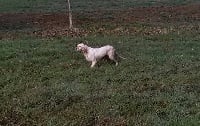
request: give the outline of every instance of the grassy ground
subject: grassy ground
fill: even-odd
[[[200,97],[199,99],[200,88],[199,84],[200,80],[200,54],[199,35],[195,36],[162,35],[151,37],[123,36],[91,36],[83,38],[72,39],[66,38],[43,39],[35,38],[25,38],[14,40],[0,40],[0,83],[0,92],[1,96],[0,101],[0,124],[4,125],[8,124],[13,125],[171,125],[187,126],[190,125],[198,126],[200,123]],[[75,44],[81,40],[88,40],[90,45],[102,45],[108,42],[116,47],[119,53],[128,58],[121,61],[118,67],[113,64],[106,61],[100,62],[99,66],[93,69],[89,69],[89,65],[85,60],[83,56],[74,50]]]
[[[199,15],[196,11],[199,5],[173,8],[170,7],[162,9],[164,7],[152,8],[141,8],[130,11],[124,10],[127,14],[120,13],[110,18],[114,12],[104,15],[104,11],[95,14],[89,13],[84,16],[79,12],[77,18],[77,26],[81,29],[91,31],[82,35],[83,37],[64,37],[65,34],[55,37],[51,37],[54,35],[34,36],[33,32],[37,32],[38,27],[44,29],[45,35],[47,26],[52,32],[55,27],[65,31],[66,22],[64,17],[58,13],[53,15],[47,14],[32,16],[24,14],[10,14],[0,15],[0,59],[0,125],[23,125],[78,126],[128,125],[132,126],[136,125],[141,126],[200,126],[200,52]],[[116,48],[119,54],[127,58],[126,60],[122,60],[117,67],[108,61],[101,61],[94,69],[90,69],[82,54],[75,51],[75,45],[83,40],[87,40],[89,45],[94,46],[100,46],[106,44],[111,44]],[[0,0],[0,12],[59,12],[65,10],[65,1],[51,0],[32,0],[26,1]],[[73,0],[72,5],[77,11],[86,9],[89,10],[97,7],[103,10],[106,8],[113,9],[120,7],[125,8],[132,6],[171,5],[184,4],[192,2],[198,2],[198,0],[164,0],[162,3],[157,0],[124,0],[124,5],[122,0],[97,2],[95,4],[88,0],[90,7],[84,1]],[[36,28],[34,24],[39,24]]]

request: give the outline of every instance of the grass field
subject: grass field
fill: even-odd
[[[200,16],[198,12],[199,4],[193,5],[199,0],[162,0],[140,0],[108,0],[94,3],[92,0],[87,0],[90,4],[87,5],[84,1],[73,0],[72,7],[76,8],[75,21],[75,25],[80,29],[81,33],[77,33],[68,34],[65,15],[63,15],[65,1],[51,0],[32,0],[26,1],[0,0],[0,100],[0,125],[5,126],[30,126],[34,125],[49,126],[144,126],[200,126],[200,120],[200,29]],[[89,63],[85,61],[84,56],[75,50],[76,44],[86,40],[89,46],[101,46],[106,44],[110,44],[114,46],[120,55],[128,59],[121,60],[118,66],[108,61],[101,61],[94,69],[90,69]],[[89,11],[95,8],[99,10],[94,13],[87,13],[85,14],[79,11],[84,10]],[[174,5],[174,7],[151,7],[154,6],[163,6],[165,5]],[[106,9],[118,9],[121,11],[103,11]],[[13,14],[13,12],[21,12],[18,14]],[[129,7],[135,7],[132,11]],[[38,32],[43,35],[34,34]],[[41,12],[34,14],[31,12]]]
[[[163,40],[166,36],[158,36],[154,38],[144,38],[133,36],[125,36],[119,37],[115,36],[105,37],[100,36],[83,38],[91,41],[90,45],[102,45],[108,42],[112,44],[116,47],[120,54],[128,58],[121,61],[118,67],[106,61],[101,62],[99,66],[93,69],[89,69],[89,66],[81,54],[77,53],[74,49],[75,45],[80,39],[59,38],[51,39],[25,38],[17,40],[0,40],[0,54],[1,90],[0,121],[1,125],[7,124],[24,125],[107,125],[173,125],[186,126],[191,125],[198,126],[200,117],[200,100],[199,96],[200,90],[200,53],[199,36],[193,37],[184,37],[172,35],[167,37],[169,41]]]

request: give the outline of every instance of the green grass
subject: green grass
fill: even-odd
[[[185,21],[197,27],[185,29],[176,28],[177,23],[184,23],[185,19],[173,24],[174,25],[163,23],[163,28],[168,27],[175,29],[173,32],[168,32],[160,34],[144,34],[145,30],[150,31],[154,25],[138,22],[131,24],[121,24],[121,27],[128,28],[132,27],[140,29],[141,33],[129,35],[119,35],[96,32],[100,27],[90,24],[79,27],[94,31],[86,37],[78,38],[59,37],[49,38],[32,37],[26,34],[34,29],[30,25],[20,25],[24,22],[17,21],[13,24],[2,25],[1,33],[7,33],[9,38],[3,37],[0,41],[0,125],[46,125],[59,126],[68,125],[73,126],[114,125],[165,126],[200,126],[200,100],[199,96],[200,92],[200,37],[197,23]],[[88,4],[84,1],[73,0],[72,7],[74,11],[84,10],[88,11],[96,9],[121,9],[130,7],[147,6],[173,5],[186,4],[199,1],[195,0],[163,0],[161,3],[156,0],[125,0],[97,1],[87,0]],[[75,51],[75,45],[83,40],[87,40],[89,45],[94,46],[99,46],[107,44],[113,45],[117,50],[119,54],[127,58],[126,60],[122,60],[117,68],[114,64],[107,61],[101,61],[94,69],[90,69],[82,54]],[[26,1],[0,0],[0,12],[56,12],[65,11],[65,1],[51,0],[32,0]],[[103,28],[113,30],[116,26],[112,22],[104,24],[100,22]],[[13,38],[11,33],[14,33]]]
[[[3,13],[8,12],[6,13],[15,12],[55,12],[59,11],[58,12],[62,10],[62,11],[65,10],[66,6],[64,6],[65,2],[65,0],[64,1],[62,0],[22,0],[18,1],[8,0],[0,0],[0,6],[1,4],[0,12],[5,12]]]
[[[66,125],[82,126],[89,125],[136,125],[181,126],[186,126],[191,125],[196,126],[200,125],[200,100],[199,96],[200,90],[200,52],[199,35],[193,36],[170,34],[172,35],[162,35],[149,37],[133,36],[90,36],[82,38],[54,38],[50,39],[30,38],[29,37],[12,40],[0,40],[0,104],[0,125],[55,125],[59,126]],[[110,44],[114,45],[120,54],[128,59],[121,61],[118,67],[111,63],[106,61],[100,62],[96,68],[90,70],[89,65],[81,54],[75,51],[75,45],[81,40],[88,40],[90,45],[101,46],[99,45]]]
[[[84,11],[103,10],[121,9],[125,9],[133,7],[150,6],[157,6],[174,5],[178,5],[196,3],[200,1],[198,0],[151,0],[102,0],[95,0],[97,1],[91,0],[72,0],[71,3],[73,12],[74,11]],[[17,0],[0,0],[0,4],[1,8],[0,7],[0,12],[26,12],[65,12],[67,4],[66,5],[66,0]]]

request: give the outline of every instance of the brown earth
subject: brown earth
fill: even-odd
[[[173,6],[149,7],[143,7],[135,8],[124,10],[119,10],[105,11],[103,10],[88,12],[73,13],[74,26],[78,27],[80,29],[70,30],[68,28],[68,15],[65,13],[0,13],[0,39],[8,36],[12,33],[9,31],[25,31],[25,33],[44,37],[49,36],[78,36],[87,35],[91,33],[97,33],[101,32],[116,33],[124,32],[128,34],[129,33],[136,33],[138,29],[134,27],[125,28],[121,26],[133,24],[138,22],[148,24],[155,26],[156,27],[149,30],[151,31],[155,30],[155,33],[160,33],[164,32],[161,26],[168,24],[176,24],[182,27],[186,27],[190,24],[191,29],[196,28],[199,30],[200,24],[200,4],[195,5]],[[111,25],[110,28],[106,28],[107,24]],[[30,30],[24,30],[28,28]],[[147,33],[149,32],[147,29]]]

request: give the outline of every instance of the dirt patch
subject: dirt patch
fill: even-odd
[[[70,30],[68,28],[68,15],[65,13],[29,13],[5,14],[0,14],[0,39],[11,31],[25,31],[30,34],[44,37],[55,36],[84,36],[89,34],[98,32],[99,33],[104,32],[115,33],[126,32],[124,33],[134,32],[138,31],[132,27],[124,29],[122,26],[132,24],[136,22],[146,23],[149,24],[159,26],[156,30],[157,33],[162,32],[161,25],[166,23],[171,24],[177,23],[179,24],[196,23],[199,28],[200,14],[200,4],[195,5],[173,6],[164,7],[166,6],[156,7],[142,7],[123,10],[104,11],[102,10],[90,12],[86,12],[74,13],[73,16],[74,25],[80,29]],[[110,24],[110,28],[106,28],[106,24]],[[24,30],[28,28],[30,30]]]

